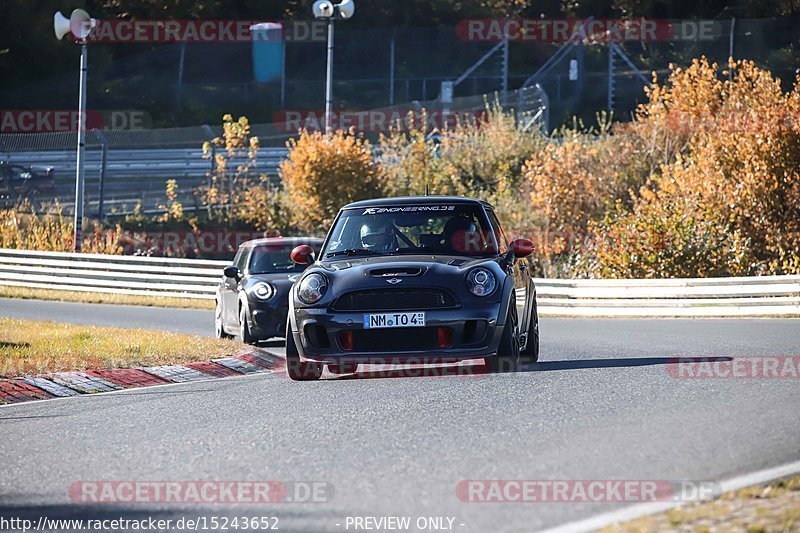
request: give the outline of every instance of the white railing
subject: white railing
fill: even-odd
[[[762,276],[758,277],[663,279],[655,280],[614,279],[610,280],[578,280],[536,279],[538,307],[541,315],[558,316],[653,316],[800,316],[800,276]]]
[[[0,285],[21,287],[136,295],[207,299],[213,299],[216,286],[220,281],[223,267],[230,263],[219,261],[71,253],[0,249]]]
[[[800,276],[765,276],[761,277],[647,280],[580,280],[536,279],[538,309],[541,316],[618,316],[800,316]],[[47,252],[0,249],[0,285],[35,288],[153,296],[212,299],[227,261],[219,261]]]

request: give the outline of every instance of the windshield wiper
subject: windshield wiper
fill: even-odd
[[[333,257],[347,255],[347,256],[364,255],[383,255],[382,253],[372,250],[361,248],[356,249],[353,248],[327,253],[325,257]]]

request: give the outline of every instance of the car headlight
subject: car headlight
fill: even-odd
[[[309,304],[313,304],[320,300],[325,294],[327,290],[327,280],[323,275],[316,273],[311,273],[302,279],[298,288],[298,298],[304,303]]]
[[[488,296],[493,292],[497,284],[495,275],[489,270],[485,268],[479,267],[470,271],[467,276],[467,285],[471,293],[477,296]]]
[[[264,282],[260,282],[253,287],[252,292],[257,298],[262,300],[266,300],[272,297],[275,293],[274,288],[268,283]]]

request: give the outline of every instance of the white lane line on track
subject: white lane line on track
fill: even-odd
[[[616,523],[623,522],[673,509],[694,502],[651,502],[631,506],[618,510],[593,516],[589,518],[567,523],[550,529],[541,530],[542,533],[576,533],[594,531]],[[800,460],[790,463],[745,474],[719,482],[720,488],[723,493],[737,490],[747,487],[764,483],[800,472]]]
[[[29,407],[48,402],[63,400],[76,400],[82,398],[91,398],[106,397],[110,395],[123,394],[133,392],[184,385],[213,382],[220,382],[226,380],[239,380],[243,378],[251,378],[260,376],[271,375],[282,371],[284,369],[280,368],[276,370],[264,370],[263,372],[222,377],[204,379],[187,382],[178,382],[144,386],[105,392],[86,394],[79,394],[75,396],[50,398],[5,404],[0,404],[0,410],[11,408]]]

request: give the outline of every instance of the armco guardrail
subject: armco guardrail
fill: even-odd
[[[165,148],[161,149],[144,148],[146,149],[109,149],[106,170],[106,179],[111,183],[121,183],[139,184],[157,180],[163,181],[170,178],[205,178],[206,174],[214,167],[214,162],[209,159],[204,159],[202,149]],[[28,152],[12,152],[7,158],[11,163],[39,167],[53,167],[57,183],[74,184],[76,161],[74,151],[30,151]],[[272,176],[277,175],[277,169],[281,161],[285,159],[288,153],[287,148],[260,148],[258,155],[256,168],[259,172]],[[101,151],[89,149],[86,153],[86,178],[95,178],[99,175],[101,166]],[[232,161],[233,166],[245,162],[244,157]]]
[[[622,317],[645,316],[771,316],[800,315],[800,276],[765,276],[761,277],[703,278],[644,280],[621,279],[609,280],[578,280],[536,279],[539,314],[554,316],[611,316]]]
[[[187,209],[192,206],[193,189],[208,182],[208,175],[216,163],[208,159],[204,159],[202,149],[172,148],[157,149],[153,148],[123,149],[115,148],[108,151],[103,182],[104,213],[130,214],[138,203],[145,212],[156,209],[165,202],[166,180],[176,179],[179,186],[179,199]],[[74,151],[57,150],[53,151],[21,151],[11,152],[0,158],[15,164],[37,168],[48,167],[53,168],[56,189],[53,195],[35,197],[36,202],[58,200],[61,209],[67,214],[71,214],[74,203],[74,187],[76,160]],[[92,214],[97,209],[103,158],[99,148],[86,151],[86,174],[85,193],[88,211]],[[278,169],[282,161],[286,159],[289,150],[284,147],[264,147],[259,150],[254,172],[268,176],[274,183],[278,181]],[[245,158],[239,157],[229,161],[229,168],[234,168],[247,162]]]
[[[217,261],[130,256],[31,251],[0,249],[0,285],[22,287],[134,295],[213,299],[216,285],[220,282],[222,269],[229,263]]]
[[[623,317],[648,316],[800,316],[800,276],[765,276],[763,277],[645,280],[578,280],[536,279],[538,309],[541,316],[610,316]],[[0,285],[63,290],[139,295],[212,299],[226,261],[217,261],[32,251],[0,249]]]

